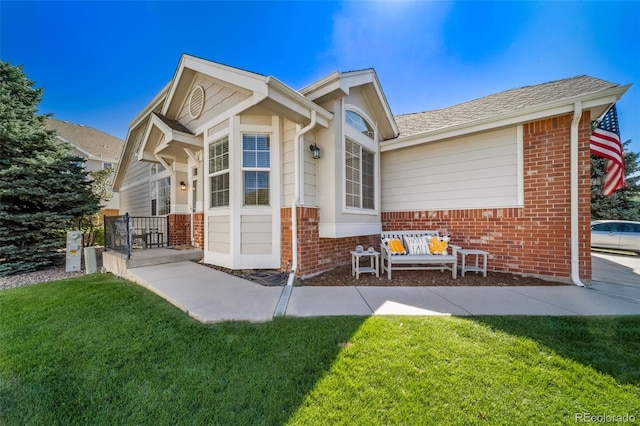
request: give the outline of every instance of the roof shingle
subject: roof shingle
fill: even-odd
[[[166,118],[165,116],[159,113],[155,112],[154,113],[155,115],[168,126],[172,129],[178,131],[189,134],[193,134],[190,130],[181,123],[179,121]]]
[[[86,126],[59,120],[52,118],[48,118],[46,124],[47,130],[55,130],[63,139],[94,156],[111,160],[119,160],[124,145],[124,141],[93,128]]]
[[[532,85],[513,89],[437,110],[400,115],[394,117],[400,131],[400,137],[406,137],[438,129],[449,127],[524,109],[560,100],[619,86],[620,85],[584,75],[536,85]]]

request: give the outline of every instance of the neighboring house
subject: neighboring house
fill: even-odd
[[[68,143],[72,146],[72,154],[85,159],[85,170],[92,171],[108,168],[116,169],[119,163],[124,144],[122,140],[107,134],[91,127],[59,120],[52,118],[48,118],[46,124],[47,130],[56,130],[58,139]],[[119,195],[115,192],[112,198],[104,203],[105,206],[103,210],[109,214],[115,215],[119,214]]]
[[[204,249],[204,262],[233,269],[283,268],[291,261],[298,277],[313,275],[350,262],[350,251],[358,245],[379,247],[381,230],[448,228],[454,244],[490,251],[489,269],[575,280],[590,278],[590,123],[625,93],[628,87],[585,76],[515,89],[439,110],[393,117],[374,69],[332,74],[298,91],[276,79],[183,54],[172,81],[132,120],[114,186],[120,193],[121,210],[135,216],[168,215],[170,245],[193,244]],[[319,159],[311,150],[320,148]]]

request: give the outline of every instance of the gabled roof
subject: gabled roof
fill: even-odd
[[[58,133],[58,137],[62,140],[69,143],[93,159],[103,159],[107,162],[117,162],[120,158],[124,141],[91,127],[59,120],[52,118],[48,118],[46,124],[46,128],[50,130],[54,130]]]
[[[356,87],[364,87],[369,94],[369,98],[375,100],[373,105],[377,111],[378,116],[381,117],[379,123],[382,134],[385,139],[390,139],[398,136],[398,128],[393,116],[389,105],[376,73],[373,68],[344,72],[335,72],[301,89],[299,92],[307,98],[319,104],[333,99],[337,99],[350,94],[351,88]]]
[[[313,111],[317,112],[317,123],[323,127],[327,127],[334,114],[309,100],[303,95],[271,76],[267,76],[189,55],[183,54],[168,89],[167,98],[160,112],[166,117],[174,119],[191,87],[193,76],[198,73],[210,77],[247,94],[249,98],[244,102],[235,113],[260,105],[273,109],[284,115],[289,115],[291,119],[297,122],[309,122]],[[191,129],[195,134],[197,129]]]
[[[603,90],[617,87],[620,85],[584,75],[571,78],[517,88],[498,93],[445,108],[435,110],[396,116],[396,121],[400,130],[400,137],[406,137],[437,129],[449,127],[493,116],[497,116],[507,112],[514,112],[532,107]]]

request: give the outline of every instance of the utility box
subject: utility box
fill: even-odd
[[[81,259],[82,233],[78,231],[68,231],[66,241],[66,272],[81,271]]]
[[[97,272],[97,261],[96,256],[95,247],[84,247],[85,265],[85,274],[89,275]]]

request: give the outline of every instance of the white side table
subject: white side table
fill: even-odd
[[[462,256],[462,261],[461,274],[463,278],[466,271],[473,272],[483,272],[483,277],[487,277],[487,258],[489,253],[486,251],[474,249],[458,249],[457,253]],[[475,265],[466,265],[466,255],[475,255]],[[483,257],[482,266],[479,265],[479,258],[481,256]]]
[[[358,280],[361,273],[375,273],[376,277],[379,277],[379,258],[380,252],[374,251],[373,252],[365,251],[361,252],[351,251],[352,257],[352,276],[355,275]],[[368,267],[360,266],[360,259],[363,257],[368,257],[370,260],[370,266]]]

